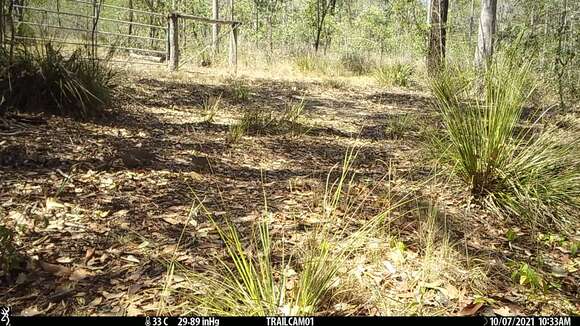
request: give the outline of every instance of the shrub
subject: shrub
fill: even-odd
[[[411,85],[411,78],[414,72],[413,68],[411,65],[400,63],[396,63],[394,64],[384,65],[375,70],[375,77],[379,84],[383,86],[407,87]]]
[[[53,47],[49,42],[32,49],[27,47],[16,49],[11,61],[6,49],[0,50],[3,51],[0,61],[0,88],[5,107],[26,111],[44,111],[55,114],[67,115],[84,118],[100,114],[109,103],[115,73],[103,63],[96,60],[87,59],[81,49],[74,51],[70,56],[66,57],[61,50]]]
[[[578,137],[567,139],[566,134],[550,128],[542,130],[538,125],[538,119],[530,123],[522,119],[525,102],[533,88],[529,75],[529,66],[500,60],[489,67],[482,80],[483,98],[476,100],[470,99],[470,86],[455,72],[445,72],[431,82],[431,88],[444,121],[446,134],[441,157],[455,167],[455,172],[468,183],[474,196],[481,199],[498,214],[520,217],[538,223],[553,222],[569,233],[571,225],[577,225],[580,205],[580,171],[578,151],[579,147]]]
[[[371,70],[372,64],[367,58],[360,54],[355,52],[347,52],[349,53],[342,54],[340,58],[340,63],[343,68],[347,71],[351,72],[355,75],[363,75],[369,73]]]
[[[316,72],[324,74],[328,72],[329,68],[328,62],[322,58],[317,56],[313,54],[301,54],[294,57],[294,62],[297,67],[299,71],[304,72],[302,73]]]

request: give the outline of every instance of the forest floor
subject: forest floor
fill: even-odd
[[[361,207],[357,214],[363,220],[384,209],[388,202],[411,194],[414,211],[434,213],[433,222],[420,213],[399,214],[382,233],[369,240],[367,254],[351,258],[341,272],[352,291],[336,293],[321,314],[446,314],[578,314],[580,309],[580,259],[572,246],[580,239],[567,239],[557,234],[544,234],[541,241],[532,241],[539,233],[492,216],[470,201],[464,185],[434,168],[426,148],[428,131],[439,124],[427,93],[381,88],[370,82],[332,81],[316,78],[238,77],[236,89],[226,75],[213,76],[206,72],[170,74],[153,72],[128,74],[115,92],[114,105],[108,118],[83,123],[69,118],[19,114],[7,117],[16,123],[0,131],[0,218],[17,232],[17,250],[23,259],[13,273],[0,277],[0,303],[10,305],[18,315],[135,315],[160,313],[160,295],[166,282],[167,262],[174,257],[182,266],[211,269],[223,246],[212,225],[205,216],[189,216],[190,209],[198,198],[215,217],[228,217],[242,230],[250,228],[266,209],[273,214],[272,236],[302,232],[315,223],[329,173],[336,164],[340,165],[348,148],[357,147],[353,193],[365,194],[364,201],[354,195]],[[266,130],[244,136],[237,142],[228,141],[229,125],[242,117],[243,111],[254,108],[281,113],[289,104],[303,101],[306,109],[298,132],[270,132]],[[534,266],[542,288],[517,284],[524,263]],[[219,110],[213,122],[203,121],[202,104],[210,95],[221,98]],[[187,310],[187,300],[175,294],[163,300],[177,314]],[[184,279],[177,274],[168,286],[177,288]],[[177,243],[183,230],[185,235],[178,248]]]

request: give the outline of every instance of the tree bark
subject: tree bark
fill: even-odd
[[[218,39],[219,33],[219,25],[217,24],[213,24],[212,27],[212,48],[214,55],[218,53],[219,49]],[[215,20],[219,19],[219,0],[213,0],[212,3],[212,14],[213,12],[212,18]]]
[[[316,33],[314,43],[314,49],[317,54],[319,49],[322,31],[324,24],[325,19],[327,14],[330,3],[327,3],[328,0],[316,0]]]
[[[474,22],[475,0],[471,0],[471,8],[469,22],[469,31],[468,38],[470,45],[471,43],[472,37],[474,30]]]
[[[478,41],[475,56],[475,66],[478,68],[482,68],[485,64],[491,60],[493,53],[493,49],[494,37],[496,26],[497,0],[481,0],[481,10],[478,34]]]
[[[446,28],[448,12],[448,8],[449,0],[431,0],[431,23],[429,43],[427,58],[427,68],[429,75],[433,75],[437,73],[445,63],[446,41]]]
[[[128,34],[131,35],[133,34],[133,23],[132,25],[134,18],[134,14],[132,10],[133,8],[133,0],[129,0],[129,1],[128,5],[130,10],[129,13],[129,25]]]

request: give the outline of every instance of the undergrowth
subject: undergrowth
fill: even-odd
[[[550,127],[542,128],[541,119],[545,112],[531,113],[525,107],[526,101],[535,87],[529,73],[529,64],[499,59],[487,69],[481,81],[462,76],[459,70],[450,69],[432,81],[431,88],[436,100],[435,105],[442,115],[445,127],[446,135],[437,150],[441,155],[441,159],[449,164],[462,179],[469,184],[472,194],[483,202],[495,212],[501,215],[519,218],[544,228],[549,224],[555,224],[563,231],[569,233],[579,224],[578,213],[580,206],[580,173],[579,138],[572,133]]]
[[[103,62],[87,58],[86,50],[78,49],[69,55],[65,54],[61,48],[55,48],[50,42],[36,46],[17,46],[11,56],[7,48],[0,49],[0,96],[3,108],[21,111],[45,112],[83,118],[100,115],[110,102],[111,98],[111,91],[114,85],[115,72]]]

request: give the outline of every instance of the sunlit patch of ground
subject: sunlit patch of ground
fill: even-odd
[[[260,72],[241,69],[235,79],[228,70],[202,69],[170,73],[154,68],[128,73],[119,87],[109,120],[81,122],[64,118],[37,117],[34,124],[15,115],[9,118],[23,123],[7,125],[0,142],[0,215],[4,223],[17,231],[17,248],[25,259],[11,276],[0,278],[1,300],[22,314],[150,314],[158,312],[161,289],[166,282],[166,261],[172,257],[184,266],[201,270],[215,267],[215,255],[223,255],[223,246],[211,223],[201,215],[187,221],[191,206],[198,199],[218,218],[231,218],[241,231],[248,231],[266,208],[273,214],[272,234],[306,234],[320,210],[329,171],[341,161],[347,149],[356,146],[360,150],[353,169],[355,194],[368,194],[364,199],[350,193],[351,201],[363,203],[356,217],[362,221],[387,208],[390,202],[402,197],[414,199],[393,213],[387,223],[365,239],[364,254],[351,257],[340,271],[338,283],[321,314],[504,314],[533,313],[554,314],[578,312],[578,253],[572,249],[579,239],[554,238],[531,246],[530,238],[537,235],[524,228],[518,229],[518,238],[508,242],[509,221],[498,221],[470,202],[464,186],[431,166],[424,150],[428,128],[436,126],[437,119],[427,94],[411,91],[382,89],[363,77],[341,77],[345,84],[328,82],[327,77],[301,75],[288,67],[278,71]],[[242,136],[238,142],[227,141],[231,126],[240,120],[246,110],[261,109],[280,115],[288,104],[304,100],[303,133],[276,133],[266,130]],[[545,291],[518,284],[512,277],[513,263],[534,262],[541,256],[545,265],[537,270],[547,284]],[[202,105],[210,96],[222,98],[213,122],[206,121]],[[180,296],[171,296],[164,302],[179,308]],[[170,284],[178,288],[183,279],[176,275]],[[183,229],[185,233],[180,248],[175,247]],[[245,88],[237,94],[233,86]]]

